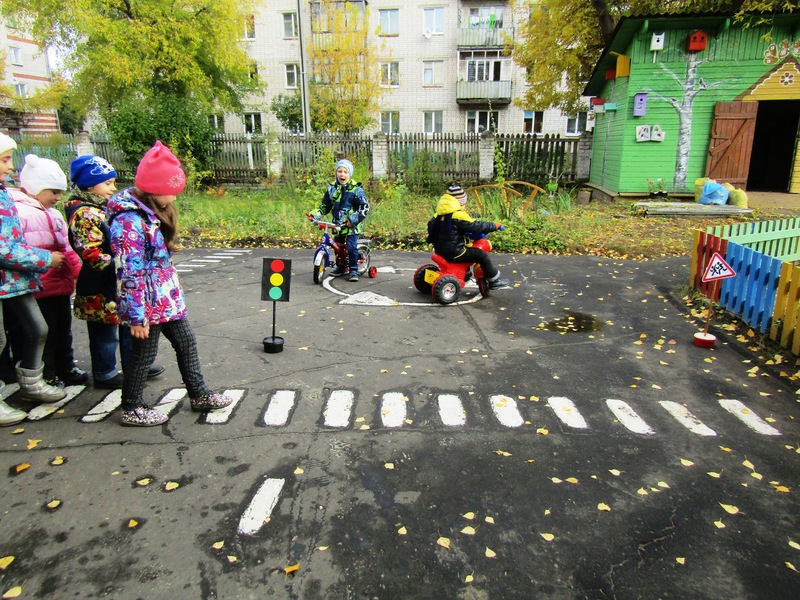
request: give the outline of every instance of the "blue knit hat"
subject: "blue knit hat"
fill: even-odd
[[[113,166],[100,156],[88,155],[83,155],[73,160],[70,166],[70,178],[74,185],[82,190],[86,190],[106,181],[110,179],[116,178],[117,174]]]
[[[336,164],[335,169],[335,173],[341,166],[347,169],[352,179],[354,172],[354,167],[351,161],[346,159],[340,159]]]

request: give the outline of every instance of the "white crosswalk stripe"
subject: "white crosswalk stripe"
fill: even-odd
[[[270,478],[266,478],[263,482],[240,518],[238,526],[238,533],[245,535],[253,535],[258,532],[265,522],[270,516],[279,498],[280,493],[285,483],[285,479]]]
[[[336,429],[356,428],[366,430],[371,428],[354,422],[355,390],[331,390],[322,411],[324,427]],[[299,390],[275,390],[266,401],[261,423],[269,427],[285,427],[298,407]],[[409,399],[404,392],[384,392],[379,398],[380,426],[389,429],[403,428],[414,422],[413,415],[409,415]],[[718,405],[756,434],[768,436],[781,436],[782,432],[758,415],[743,402],[735,399],[720,399]],[[497,423],[504,428],[517,429],[532,421],[532,417],[527,421],[516,400],[508,395],[496,394],[488,397],[488,408]],[[634,434],[651,436],[657,433],[628,402],[617,399],[605,399],[604,403],[613,419]],[[461,398],[456,394],[440,393],[435,398],[438,418],[431,426],[466,427],[467,411]],[[705,437],[716,437],[717,432],[704,423],[683,404],[665,400],[658,403],[675,421],[693,434]],[[566,397],[554,396],[547,399],[547,405],[562,424],[574,430],[591,430],[589,422],[581,413],[575,402]],[[84,423],[96,423],[107,418],[120,407],[122,390],[112,390],[78,419]],[[248,392],[244,389],[230,389],[223,392],[234,400],[228,407],[206,413],[202,418],[202,423],[214,425],[229,423]],[[86,386],[68,386],[66,397],[57,403],[37,405],[29,411],[28,420],[35,421],[46,418],[62,410],[85,390]],[[168,391],[153,408],[168,416],[172,415],[178,406],[187,396],[185,388],[175,388]],[[2,391],[12,398],[18,386],[11,384]],[[479,424],[482,418],[478,414],[474,422]]]

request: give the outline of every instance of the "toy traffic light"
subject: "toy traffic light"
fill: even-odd
[[[290,294],[291,264],[291,260],[263,258],[262,283],[262,294],[261,299],[265,301],[279,301],[288,302]]]

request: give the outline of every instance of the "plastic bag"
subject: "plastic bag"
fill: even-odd
[[[729,196],[729,190],[719,183],[709,181],[704,184],[702,193],[699,199],[699,203],[706,205],[722,205],[726,204]]]

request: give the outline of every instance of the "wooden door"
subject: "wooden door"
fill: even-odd
[[[741,189],[746,189],[750,163],[758,106],[758,102],[717,102],[711,136],[706,167],[706,176],[721,182],[727,182]]]

